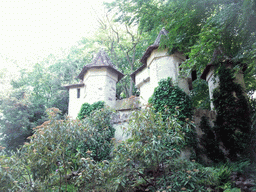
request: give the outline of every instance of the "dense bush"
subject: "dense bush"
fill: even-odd
[[[192,116],[192,102],[189,96],[177,86],[174,86],[171,80],[171,78],[166,78],[168,79],[162,80],[159,82],[159,86],[155,88],[153,95],[150,97],[149,102],[153,107],[156,113],[157,112],[158,112],[162,114],[163,120],[168,120],[169,117],[175,116],[179,121],[181,127],[181,132],[183,132],[185,136],[185,141],[184,145],[195,149],[197,148],[197,143],[196,139],[195,130],[194,128],[188,129],[186,129],[186,123],[183,122],[187,122],[191,120]]]
[[[130,128],[127,129],[127,132],[132,134],[131,138],[117,146],[114,151],[114,158],[109,166],[111,171],[110,177],[114,181],[112,187],[117,189],[117,191],[145,191],[170,190],[179,191],[184,189],[200,191],[205,187],[196,183],[207,176],[198,170],[200,165],[179,158],[180,152],[184,149],[185,137],[183,132],[183,128],[180,121],[175,116],[170,116],[168,120],[164,121],[161,113],[157,113],[151,108],[134,113],[130,123]],[[187,129],[192,129],[193,126],[187,121],[186,126]]]
[[[175,113],[177,108],[179,108],[178,118],[182,121],[185,121],[186,118],[191,118],[192,116],[192,104],[191,100],[188,95],[177,86],[174,86],[171,80],[171,78],[166,78],[168,79],[162,80],[157,84],[159,84],[155,89],[153,95],[150,97],[149,102],[154,107],[157,112],[161,112],[166,118],[171,115]],[[170,109],[168,110],[170,111],[166,111],[166,108]]]
[[[78,117],[77,118],[81,120],[82,119],[83,119],[91,114],[93,111],[103,108],[105,104],[104,105],[104,101],[100,101],[96,102],[92,104],[86,103],[82,104],[80,111],[78,114]]]
[[[110,153],[113,146],[112,139],[113,137],[114,139],[115,130],[111,122],[111,115],[112,113],[109,109],[103,108],[101,110],[97,110],[91,113],[91,115],[83,121],[82,122],[83,126],[87,127],[91,132],[90,138],[85,140],[87,141],[85,142],[80,142],[77,148],[77,149],[81,154],[85,154],[88,150],[92,151],[91,156],[95,161],[99,161],[109,159],[110,157]]]
[[[69,181],[74,173],[82,171],[81,168],[82,160],[86,158],[97,159],[110,157],[109,156],[111,144],[110,140],[114,132],[109,127],[111,126],[107,122],[111,113],[113,113],[108,109],[102,109],[101,111],[97,111],[94,115],[83,120],[73,120],[66,118],[63,120],[59,120],[58,116],[59,110],[55,108],[46,110],[49,116],[49,121],[47,121],[40,126],[34,128],[35,132],[30,138],[30,142],[25,144],[20,151],[9,157],[5,154],[2,154],[0,162],[0,175],[1,191],[6,191],[5,189],[13,191],[23,190],[24,191],[49,191],[54,188],[58,188],[66,190],[66,188],[73,188],[69,185]],[[98,138],[102,138],[99,142]],[[79,175],[75,174],[77,178]],[[83,145],[87,147],[85,149]]]
[[[232,160],[237,160],[241,155],[245,156],[248,155],[247,147],[250,141],[251,121],[250,111],[247,99],[244,95],[245,93],[242,87],[238,84],[234,82],[234,74],[231,69],[226,68],[224,63],[219,69],[218,75],[220,80],[219,87],[214,90],[213,97],[213,101],[217,114],[216,120],[214,123],[214,131],[217,136],[218,142],[223,143],[223,147],[228,151],[228,158]]]
[[[151,108],[135,112],[131,118],[129,127],[123,128],[127,134],[131,134],[128,140],[121,142],[116,142],[112,139],[112,144],[116,143],[112,151],[112,158],[95,161],[94,150],[89,147],[84,155],[79,146],[82,142],[91,144],[87,146],[94,146],[97,142],[95,138],[100,137],[107,139],[110,135],[102,133],[95,136],[96,126],[99,122],[101,128],[105,123],[100,123],[106,115],[112,113],[107,109],[102,109],[97,111],[91,116],[81,121],[68,119],[58,120],[58,109],[51,109],[47,111],[51,119],[35,129],[35,133],[30,139],[30,143],[26,143],[21,150],[8,156],[3,152],[1,152],[0,165],[0,191],[39,191],[94,191],[98,192],[111,191],[121,192],[144,191],[206,191],[213,190],[239,191],[239,189],[235,189],[230,178],[231,166],[209,167],[204,167],[193,160],[188,160],[180,158],[181,151],[184,149],[185,137],[182,131],[184,125],[188,129],[192,129],[193,125],[188,121],[182,123],[174,115],[165,120],[161,113],[157,113]],[[108,130],[107,126],[102,129]],[[165,145],[169,142],[169,146]],[[234,167],[242,167],[238,165]]]

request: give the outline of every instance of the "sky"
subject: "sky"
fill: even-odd
[[[57,57],[61,57],[66,54],[66,50],[73,45],[83,37],[87,37],[92,36],[95,31],[96,18],[96,14],[101,14],[103,10],[102,2],[105,0],[86,0],[81,1],[61,0],[0,0],[0,69],[6,68],[9,70],[15,71],[19,68],[25,68],[41,61],[49,55],[52,54]],[[106,0],[105,1],[109,2],[112,0]]]

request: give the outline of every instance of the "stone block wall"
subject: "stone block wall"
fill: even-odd
[[[122,140],[122,141],[127,139],[128,137],[129,139],[129,135],[125,135],[123,134],[125,129],[127,129],[129,125],[129,121],[131,114],[132,116],[133,111],[140,109],[140,105],[139,98],[134,96],[129,98],[121,100],[116,100],[116,107],[115,105],[116,112],[113,116],[112,118],[113,126],[116,130],[115,133],[115,137],[116,141]]]

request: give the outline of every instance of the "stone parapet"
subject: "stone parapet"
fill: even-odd
[[[132,97],[121,100],[116,100],[115,106],[115,110],[118,111],[123,111],[130,110],[139,109],[140,107],[140,100],[139,102],[140,98],[139,97],[131,96]]]

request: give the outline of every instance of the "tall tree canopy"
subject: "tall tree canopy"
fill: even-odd
[[[135,23],[139,25],[139,29],[148,33],[154,34],[164,26],[169,32],[168,38],[164,39],[161,43],[161,47],[167,46],[170,52],[178,51],[184,53],[189,59],[183,63],[183,69],[187,69],[196,68],[200,74],[208,63],[217,63],[221,60],[226,59],[232,61],[235,65],[243,63],[248,65],[248,69],[246,75],[251,76],[248,78],[255,82],[255,68],[256,46],[256,4],[255,0],[186,0],[182,1],[172,0],[122,0],[118,0],[106,5],[111,9],[116,10],[116,20],[122,22],[130,24]],[[255,88],[248,80],[247,91]]]

